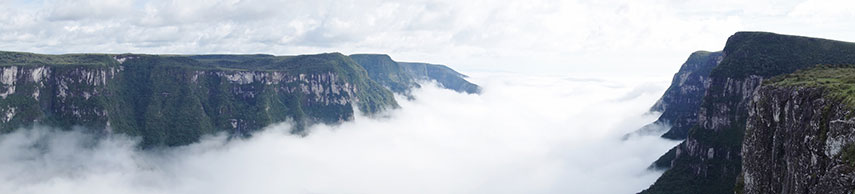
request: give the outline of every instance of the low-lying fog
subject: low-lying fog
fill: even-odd
[[[100,139],[77,131],[60,131],[43,127],[21,130],[0,136],[0,193],[333,193],[635,193],[649,186],[661,172],[647,171],[647,166],[676,143],[651,136],[621,140],[622,136],[656,119],[656,114],[644,114],[667,87],[667,80],[647,79],[583,79],[564,77],[541,77],[491,73],[474,75],[472,81],[484,87],[483,95],[466,95],[428,85],[414,91],[415,101],[398,98],[402,108],[390,111],[382,118],[357,117],[354,121],[335,126],[314,126],[307,137],[290,135],[288,123],[271,126],[249,139],[227,141],[224,136],[207,137],[199,143],[177,148],[141,151],[135,147],[136,139],[120,135]]]

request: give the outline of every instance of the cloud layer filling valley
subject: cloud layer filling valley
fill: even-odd
[[[651,136],[620,141],[622,135],[654,120],[656,115],[643,114],[662,92],[665,82],[645,82],[641,85],[634,81],[577,79],[558,77],[532,77],[509,74],[478,74],[472,79],[486,88],[482,96],[461,94],[424,84],[424,88],[413,91],[417,100],[410,101],[399,99],[402,108],[385,113],[387,117],[371,118],[360,116],[353,121],[334,126],[319,125],[311,128],[310,135],[303,137],[288,134],[289,125],[285,123],[270,127],[248,139],[226,141],[224,136],[209,136],[199,143],[177,148],[141,151],[135,148],[136,139],[120,135],[100,139],[77,131],[60,131],[43,127],[21,130],[0,136],[0,193],[630,193],[639,191],[653,182],[660,173],[645,170],[650,163],[676,143]]]

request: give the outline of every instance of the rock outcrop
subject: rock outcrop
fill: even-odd
[[[385,109],[398,107],[393,93],[385,88],[414,87],[412,80],[374,81],[364,68],[347,56],[337,53],[294,56],[252,55],[207,55],[175,56],[124,54],[119,55],[101,54],[52,55],[0,51],[0,133],[38,124],[67,128],[80,126],[102,134],[121,133],[142,137],[142,147],[183,145],[197,141],[202,135],[224,132],[237,136],[245,136],[274,122],[293,121],[296,125],[294,133],[301,133],[305,126],[315,123],[336,123],[354,119],[354,109],[370,115]],[[402,66],[395,72],[408,75]]]
[[[392,60],[390,56],[382,54],[354,54],[349,57],[366,69],[370,78],[387,87],[392,91],[397,93],[408,94],[410,88],[419,87],[412,75],[406,71],[405,67],[401,65],[397,62]]]
[[[466,80],[467,76],[456,71],[448,67],[443,65],[425,63],[401,62],[400,63],[416,80],[434,81],[444,88],[470,94],[478,94],[482,91],[481,87]]]
[[[456,71],[446,66],[442,65],[423,63],[401,62],[397,62],[391,59],[388,55],[380,54],[355,54],[349,56],[365,68],[371,78],[386,86],[394,92],[406,95],[409,95],[409,88],[420,87],[416,81],[433,81],[439,84],[440,87],[470,94],[477,94],[481,92],[481,87],[466,80],[467,76]]]
[[[855,109],[849,96],[853,95],[848,92],[855,88],[855,68],[832,68],[811,70],[799,73],[797,79],[795,76],[769,83],[761,88],[754,97],[749,107],[745,138],[743,142],[742,152],[744,159],[742,165],[743,173],[739,183],[746,193],[852,193],[855,189],[855,119],[852,114]]]
[[[670,167],[651,187],[641,193],[731,193],[742,190],[737,185],[737,177],[742,169],[742,147],[748,113],[748,107],[765,79],[777,76],[788,74],[820,64],[836,65],[855,64],[855,44],[851,43],[821,39],[760,32],[738,32],[729,38],[723,52],[723,59],[719,65],[714,68],[710,75],[711,83],[703,98],[698,114],[697,124],[689,130],[687,138],[664,156],[658,163],[669,163]]]
[[[637,133],[647,134],[657,132],[658,126],[671,126],[666,133],[661,136],[669,139],[680,140],[685,139],[689,129],[697,123],[698,116],[698,112],[703,96],[709,87],[711,82],[709,75],[713,68],[717,66],[723,58],[721,52],[696,51],[692,53],[673,78],[670,86],[659,100],[655,104],[650,110],[663,113],[655,122],[641,128]]]

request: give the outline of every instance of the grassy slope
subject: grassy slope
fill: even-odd
[[[739,32],[728,39],[724,52],[726,56],[719,66],[711,72],[711,77],[722,77],[743,78],[749,75],[756,75],[768,77],[795,72],[797,70],[811,67],[818,64],[835,65],[843,65],[852,64],[855,59],[855,43],[799,36],[783,35],[765,32]]]
[[[833,98],[841,100],[851,107],[855,107],[855,66],[851,67],[832,67],[825,65],[818,65],[817,67],[795,72],[795,73],[779,76],[766,81],[763,85],[768,85],[784,87],[806,87],[823,88]]]
[[[75,65],[98,66],[118,65],[118,62],[111,57],[114,55],[100,54],[77,54],[55,55],[48,55],[20,52],[12,52],[0,51],[0,66],[9,66],[14,65],[21,66],[44,65]]]

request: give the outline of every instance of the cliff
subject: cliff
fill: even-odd
[[[641,193],[733,193],[736,189],[736,180],[742,169],[742,146],[748,114],[748,106],[765,79],[779,75],[787,74],[819,64],[838,65],[855,64],[855,44],[823,39],[783,35],[761,32],[738,32],[729,38],[723,52],[723,59],[719,65],[714,68],[710,74],[711,83],[703,98],[698,113],[697,124],[689,130],[687,138],[661,158],[661,163],[670,163],[669,169],[648,189]]]
[[[482,89],[478,85],[471,83],[466,80],[467,76],[456,71],[446,66],[442,65],[423,63],[401,62],[400,64],[415,78],[420,80],[435,81],[442,87],[460,92],[472,94],[479,94]]]
[[[717,66],[722,59],[722,52],[715,52],[697,51],[692,53],[673,78],[671,84],[664,94],[655,104],[650,110],[662,113],[656,121],[646,126],[639,130],[640,134],[656,128],[652,126],[672,126],[669,130],[661,136],[665,138],[678,140],[685,139],[689,129],[697,123],[697,112],[703,96],[711,82],[709,75],[713,68]]]
[[[762,87],[754,97],[749,107],[749,116],[746,127],[746,134],[742,150],[743,158],[743,177],[738,183],[748,193],[852,193],[855,189],[855,129],[855,121],[853,117],[855,90],[855,68],[816,68],[771,80]]]
[[[39,124],[67,128],[80,125],[97,133],[122,133],[142,137],[142,147],[183,145],[197,141],[200,136],[223,131],[233,135],[243,136],[270,124],[290,120],[297,123],[295,134],[311,123],[335,123],[353,119],[355,107],[366,115],[398,106],[392,94],[387,88],[412,87],[412,81],[400,80],[376,82],[364,68],[349,57],[338,53],[292,56],[252,55],[181,55],[100,54],[46,55],[15,52],[0,52],[0,125],[0,132],[6,133],[19,128]],[[405,72],[400,66],[396,72]]]
[[[412,75],[404,69],[405,67],[392,60],[390,56],[382,54],[354,54],[349,57],[366,69],[370,78],[388,87],[391,91],[404,94],[408,93],[410,88],[419,87]]]
[[[466,80],[467,76],[456,71],[446,66],[442,65],[423,63],[401,62],[394,61],[388,55],[380,54],[355,54],[349,56],[365,68],[371,78],[386,86],[394,92],[404,94],[408,94],[409,89],[415,87],[420,87],[415,81],[434,81],[438,83],[440,87],[470,94],[477,94],[481,92],[481,87]]]

